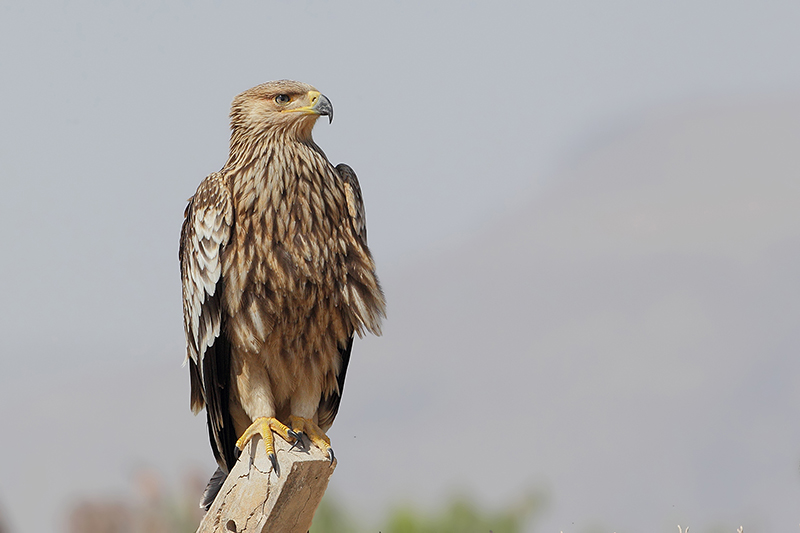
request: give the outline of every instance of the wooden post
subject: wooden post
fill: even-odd
[[[222,487],[211,507],[202,520],[196,533],[307,533],[336,463],[332,464],[322,451],[312,445],[307,446],[307,451],[296,449],[290,451],[291,445],[278,436],[275,437],[275,447],[279,465],[280,476],[276,475],[268,458],[260,436],[255,436],[247,445]]]

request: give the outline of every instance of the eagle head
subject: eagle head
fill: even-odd
[[[289,80],[279,80],[262,84],[245,91],[234,98],[231,108],[231,127],[234,137],[238,134],[246,137],[273,134],[289,136],[299,140],[310,139],[312,130],[317,118],[322,115],[328,116],[331,123],[333,118],[333,108],[330,100],[312,86],[305,83]]]

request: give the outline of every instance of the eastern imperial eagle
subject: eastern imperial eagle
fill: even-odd
[[[302,445],[302,436],[334,458],[326,432],[337,414],[354,337],[368,331],[378,335],[386,305],[367,243],[364,208],[355,172],[345,164],[333,166],[312,139],[312,129],[319,115],[334,117],[331,102],[310,85],[283,79],[259,85],[238,95],[232,102],[230,153],[224,168],[204,179],[187,205],[181,233],[179,257],[181,269],[184,319],[191,387],[191,408],[196,414],[205,407],[210,441],[219,469],[210,483],[201,506],[209,506],[245,444],[259,433],[276,470],[273,434]]]

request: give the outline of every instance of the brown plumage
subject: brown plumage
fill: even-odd
[[[338,410],[354,334],[379,333],[385,302],[367,244],[363,204],[356,175],[348,165],[332,166],[310,135],[319,115],[333,115],[329,100],[307,84],[285,80],[260,85],[238,95],[232,103],[230,154],[223,169],[206,177],[186,208],[179,253],[183,286],[184,318],[191,383],[191,408],[197,413],[205,406],[211,445],[221,470],[228,473],[238,456],[237,446],[260,432],[270,450],[272,430],[291,441],[303,431],[316,446],[331,448],[324,433],[332,423]],[[256,428],[258,420],[270,420],[270,430]]]

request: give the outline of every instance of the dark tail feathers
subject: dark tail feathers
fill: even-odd
[[[208,511],[220,490],[228,474],[218,467],[210,479],[202,495],[200,503],[200,507],[207,511]]]

